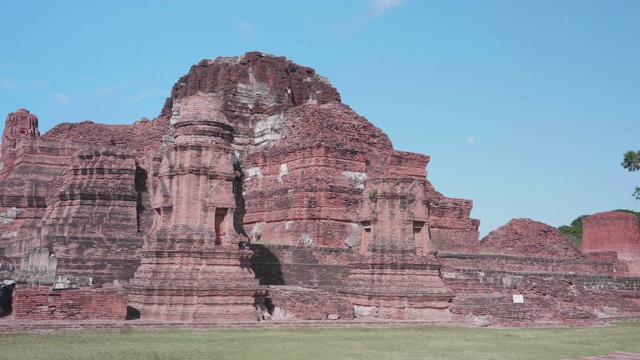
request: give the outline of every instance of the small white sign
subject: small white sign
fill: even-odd
[[[524,303],[524,296],[522,295],[513,295],[513,303]]]

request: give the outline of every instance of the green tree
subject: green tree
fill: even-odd
[[[623,157],[623,161],[621,164],[621,166],[631,172],[640,170],[640,150],[634,152],[630,150],[625,153]],[[635,187],[635,190],[633,194],[636,200],[640,200],[640,187]]]
[[[575,247],[579,247],[582,241],[583,219],[591,215],[581,215],[572,221],[570,225],[563,225],[558,228],[569,240]]]

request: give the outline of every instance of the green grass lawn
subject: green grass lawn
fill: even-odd
[[[601,355],[617,351],[640,352],[640,323],[636,322],[605,327],[537,329],[498,329],[447,327],[437,327],[318,329],[213,330],[202,331],[172,330],[144,331],[132,330],[71,332],[51,334],[0,334],[0,359],[244,359],[478,359],[554,359]]]

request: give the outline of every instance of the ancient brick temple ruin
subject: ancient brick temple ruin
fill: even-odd
[[[37,117],[22,108],[7,116],[0,160],[0,274],[5,282],[15,282],[12,317],[23,319],[123,319],[128,311],[148,320],[195,322],[255,322],[259,320],[419,320],[423,322],[521,326],[597,324],[613,320],[640,319],[640,233],[637,217],[618,212],[597,214],[584,220],[584,242],[578,250],[555,228],[527,219],[515,219],[479,240],[479,221],[471,218],[472,201],[445,197],[434,189],[427,177],[428,156],[395,150],[386,134],[344,104],[328,80],[283,58],[250,51],[243,56],[201,61],[175,84],[158,117],[125,125],[106,125],[89,122],[61,124],[40,136]]]

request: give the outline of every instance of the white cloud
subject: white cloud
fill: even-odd
[[[237,27],[242,31],[245,33],[253,33],[254,29],[253,25],[251,22],[244,20],[239,20],[237,23]]]
[[[406,4],[406,0],[372,0],[371,2],[373,9],[371,16],[372,17],[380,16],[392,8],[402,6]]]
[[[125,82],[118,83],[113,85],[107,86],[103,88],[98,90],[99,95],[100,94],[113,94],[121,90],[126,88],[132,84],[133,82],[129,81],[125,81]]]
[[[164,96],[167,96],[168,94],[166,91],[157,89],[152,89],[148,90],[142,91],[138,93],[127,97],[123,99],[123,102],[128,103],[140,102],[148,98]]]
[[[16,82],[11,79],[7,77],[5,77],[0,79],[0,89],[14,89],[18,88],[18,86]]]
[[[22,84],[9,77],[0,78],[0,89],[7,89],[30,90],[39,90],[47,86],[49,82],[45,80],[40,80],[32,81],[30,84],[26,85],[23,82]]]
[[[238,28],[239,32],[239,40],[244,41],[250,41],[254,39],[255,37],[255,29],[253,23],[243,19],[241,19],[237,21],[236,26]]]
[[[68,103],[71,100],[70,97],[69,97],[64,94],[60,92],[56,92],[54,95],[56,99],[60,102],[64,103]]]
[[[37,81],[33,81],[30,86],[29,86],[25,89],[32,90],[39,90],[44,88],[48,86],[49,85],[49,81],[45,80],[35,80]]]
[[[476,139],[475,136],[469,136],[467,139],[467,144],[472,144],[476,143]]]
[[[390,10],[394,8],[402,6],[406,4],[406,0],[369,0],[369,6],[366,12],[358,16],[348,25],[347,30],[351,31],[361,26],[365,23],[375,18],[379,17],[383,15]]]

